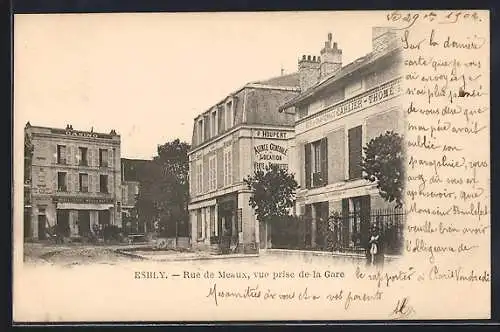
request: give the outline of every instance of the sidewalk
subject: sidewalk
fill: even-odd
[[[114,251],[120,254],[145,260],[149,260],[159,262],[187,261],[198,260],[207,260],[230,259],[240,258],[259,257],[259,254],[235,254],[219,255],[201,251],[197,252],[179,252],[171,250],[172,251],[152,251],[128,250],[124,248],[115,248]]]

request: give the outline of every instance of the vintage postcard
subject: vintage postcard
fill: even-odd
[[[213,13],[142,13],[14,15],[14,215],[13,322],[212,321],[490,319],[490,75],[489,11],[465,10]]]

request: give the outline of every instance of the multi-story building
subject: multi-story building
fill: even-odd
[[[127,227],[128,232],[146,232],[144,224],[139,225],[139,223],[136,208],[136,203],[140,188],[141,176],[141,172],[145,165],[152,160],[133,159],[121,158],[121,172],[122,194],[122,221],[124,221],[124,227]],[[125,220],[128,225],[127,226]]]
[[[295,114],[295,142],[297,149],[297,159],[295,160],[300,188],[297,193],[297,211],[305,217],[306,244],[311,247],[316,247],[318,240],[317,222],[327,219],[335,210],[347,217],[343,221],[341,246],[345,249],[359,249],[369,232],[369,216],[373,209],[389,208],[390,204],[386,203],[380,196],[375,184],[363,179],[361,164],[364,146],[372,139],[387,131],[394,131],[403,135],[404,125],[404,114],[401,103],[401,52],[396,34],[388,28],[373,28],[372,52],[346,65],[342,65],[342,51],[336,43],[332,43],[332,34],[330,34],[319,56],[302,56],[298,63],[299,69],[301,94],[280,106],[280,112]]]
[[[283,167],[288,167],[288,162],[293,156],[293,131],[294,115],[279,113],[277,107],[298,94],[298,73],[293,73],[258,82],[250,83],[226,97],[195,118],[193,130],[192,148],[189,153],[190,173],[190,202],[188,207],[190,215],[192,247],[197,248],[219,247],[224,239],[230,238],[230,245],[241,252],[257,252],[260,244],[265,247],[267,235],[267,227],[258,223],[253,210],[249,205],[250,192],[242,180],[247,176],[253,173],[255,168],[263,168],[269,163],[279,164]]]
[[[26,139],[30,139],[33,149],[31,157],[26,159],[30,164],[26,165],[30,203],[26,208],[24,225],[26,237],[36,240],[44,240],[48,229],[55,226],[67,237],[87,236],[92,230],[94,224],[121,226],[121,200],[122,192],[120,170],[120,136],[113,130],[109,133],[99,133],[92,131],[82,131],[74,130],[70,124],[64,129],[32,126],[28,122],[25,128]]]

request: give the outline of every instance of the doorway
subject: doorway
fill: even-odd
[[[46,215],[44,214],[39,214],[38,217],[38,239],[41,240],[45,240],[46,238],[46,221],[47,223]]]
[[[70,236],[69,215],[69,210],[57,210],[57,222],[56,220],[57,226],[57,230],[59,234],[65,237],[69,237]]]
[[[86,210],[79,210],[78,213],[78,234],[81,236],[88,236],[90,232],[90,211]]]

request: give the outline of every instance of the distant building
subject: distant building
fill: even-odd
[[[396,34],[388,28],[373,28],[373,51],[345,66],[342,62],[342,51],[336,43],[332,43],[332,34],[330,34],[319,56],[304,56],[298,61],[301,93],[280,107],[281,112],[295,115],[295,138],[297,150],[297,157],[294,162],[298,175],[298,180],[301,187],[297,193],[297,209],[305,221],[306,244],[314,249],[322,239],[318,229],[318,222],[326,220],[335,210],[344,216],[341,235],[339,233],[340,248],[354,250],[361,247],[368,234],[371,213],[376,209],[393,207],[381,198],[375,184],[363,179],[361,165],[364,146],[373,138],[389,130],[404,134],[404,114],[401,102],[401,50],[398,44]]]
[[[278,112],[278,106],[297,95],[299,91],[299,74],[293,73],[258,82],[250,83],[224,98],[194,119],[192,148],[189,153],[190,173],[190,202],[188,207],[190,215],[192,247],[197,248],[217,248],[223,245],[229,245],[241,252],[256,252],[260,246],[264,247],[266,243],[266,228],[257,222],[253,209],[248,205],[251,193],[244,183],[243,178],[253,173],[254,169],[264,167],[269,163],[279,164],[283,167],[288,167],[288,162],[293,156],[293,134],[294,116]]]
[[[33,148],[33,156],[26,158],[25,193],[25,199],[30,201],[26,204],[24,225],[26,238],[37,240],[45,239],[48,229],[57,225],[66,237],[86,236],[91,232],[94,224],[121,226],[121,200],[122,194],[120,170],[120,136],[113,130],[109,133],[97,133],[92,130],[88,131],[75,130],[69,125],[64,129],[32,126],[28,123],[25,128],[25,137],[31,141]]]
[[[138,194],[139,194],[141,178],[141,172],[146,164],[152,162],[151,160],[133,159],[121,158],[121,172],[122,194],[122,219],[131,225],[122,225],[128,228],[129,231],[136,232],[145,232],[144,225],[139,223],[137,212],[135,208]]]

